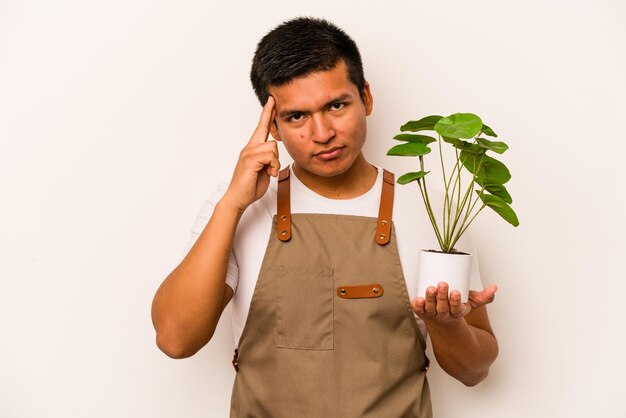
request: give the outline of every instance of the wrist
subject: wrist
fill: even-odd
[[[215,211],[223,212],[235,217],[239,219],[247,207],[242,207],[235,202],[229,199],[228,195],[224,195],[220,201],[216,204]]]
[[[438,321],[435,319],[424,321],[428,330],[429,334],[434,334],[443,336],[458,335],[469,332],[469,327],[467,323],[463,317],[460,318],[450,319],[446,321]]]

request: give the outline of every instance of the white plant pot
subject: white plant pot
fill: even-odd
[[[439,282],[446,282],[449,286],[449,291],[456,290],[460,291],[463,304],[468,301],[469,285],[470,284],[473,255],[464,253],[452,254],[432,251],[420,250],[418,261],[417,296],[425,297],[426,289],[431,286],[437,287]]]

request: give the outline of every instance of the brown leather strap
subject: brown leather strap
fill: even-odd
[[[290,174],[289,167],[279,171],[277,197],[277,236],[280,241],[288,241],[291,237],[291,222],[290,199],[290,180],[289,178]]]
[[[392,215],[393,209],[395,177],[394,174],[384,169],[383,174],[382,191],[381,196],[376,234],[376,242],[380,245],[386,245],[390,239]]]
[[[384,291],[382,285],[378,284],[365,284],[367,285],[345,286],[340,286],[337,290],[337,294],[340,298],[349,299],[372,298],[377,298],[383,295]]]
[[[390,241],[391,224],[393,208],[395,178],[394,174],[384,169],[383,174],[383,180],[376,234],[376,242],[380,245],[385,245]],[[278,180],[277,205],[277,236],[280,241],[288,241],[291,237],[291,221],[290,198],[290,174],[289,167],[280,171]]]

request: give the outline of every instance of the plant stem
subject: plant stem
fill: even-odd
[[[462,165],[460,161],[460,155],[459,150],[455,148],[456,160],[457,177],[456,176],[455,186],[458,186],[457,191],[457,203],[456,207],[455,220],[456,218],[456,213],[458,213],[458,210],[461,198],[462,179],[461,172],[461,167]],[[454,188],[453,191],[454,193]]]
[[[473,176],[472,183],[471,182],[472,190],[476,182],[477,174],[480,170],[483,162],[484,156],[487,154],[482,154],[479,162],[477,166],[473,167],[475,168],[475,172]],[[472,205],[471,208],[468,204],[468,209],[464,221],[464,223],[474,206]],[[478,200],[479,199],[477,196],[475,203],[474,201],[474,205]],[[485,189],[482,185],[481,192]],[[470,201],[471,203],[472,199],[470,196]],[[474,164],[475,162],[475,156],[474,158]]]
[[[465,206],[467,203],[468,197],[470,197],[473,187],[474,181],[472,181],[469,185],[460,204],[458,205],[457,206],[457,211],[456,211],[454,224],[452,228],[453,231],[456,230],[457,225],[462,213],[464,210]],[[459,196],[460,194],[460,189],[459,191]],[[471,202],[471,197],[470,200]]]
[[[476,199],[473,203],[471,203],[472,199],[470,196],[470,202],[468,205],[468,209],[465,217],[464,218],[462,223],[460,229],[464,230],[465,229],[465,225],[468,219],[476,204],[480,200],[480,194],[484,192],[484,187],[482,187],[480,191],[478,193]]]
[[[477,166],[476,163],[476,157],[473,155],[474,163],[474,169],[472,175],[472,180],[467,190],[464,200],[464,205],[468,197],[467,210],[459,228],[459,230],[454,239],[452,245],[454,249],[454,245],[469,226],[478,214],[486,206],[485,203],[467,223],[467,221],[475,207],[479,199],[480,201],[480,194],[483,193],[485,186],[481,186],[481,189],[477,195],[476,200],[472,201],[472,191],[476,182],[477,174],[480,170],[484,157],[487,153],[483,153]],[[463,206],[459,214],[463,211]],[[456,230],[456,222],[454,227]],[[473,142],[476,143],[477,139]]]
[[[450,233],[449,232],[449,216],[446,216],[447,211],[449,213],[451,209],[451,203],[449,195],[449,188],[445,171],[445,167],[442,149],[442,142],[441,135],[438,135],[438,142],[440,158],[441,166],[442,170],[443,182],[445,190],[445,194],[444,201],[442,217],[444,240],[445,245],[449,244]]]
[[[450,182],[452,182],[452,178],[454,178],[454,183],[452,184],[451,201],[452,202],[455,191],[458,186],[458,196],[456,200],[455,216],[452,220],[452,209],[451,204],[448,213],[448,225],[454,225],[449,232],[446,240],[449,244],[454,233],[455,227],[457,223],[458,219],[460,199],[461,181],[461,170],[459,158],[459,153],[458,149],[455,149],[456,153],[456,163],[451,174],[450,178]]]
[[[454,246],[459,239],[476,217],[486,206],[484,203],[481,207],[475,214],[467,224],[459,232],[456,236],[453,242],[451,247],[454,248]]]
[[[426,181],[425,177],[420,178],[422,179],[418,179],[418,183],[423,200],[431,223],[435,231],[437,239],[442,251],[446,251],[439,230],[432,208],[430,204],[429,198],[426,185]],[[424,171],[424,167],[423,156],[419,156],[420,166],[421,171]]]
[[[458,203],[460,202],[461,190],[462,185],[461,184],[462,180],[461,173],[461,169],[460,154],[458,149],[455,149],[456,153],[457,164],[458,174],[458,184],[457,209],[458,207]]]

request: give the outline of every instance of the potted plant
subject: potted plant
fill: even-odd
[[[457,251],[454,246],[479,213],[488,206],[513,226],[519,226],[518,218],[510,206],[512,199],[504,184],[511,180],[510,172],[502,162],[492,157],[488,153],[502,154],[509,148],[504,142],[488,140],[485,136],[497,137],[496,133],[477,116],[470,113],[457,113],[446,117],[431,115],[416,121],[410,121],[399,128],[403,133],[396,135],[393,139],[404,142],[389,149],[387,155],[418,157],[420,171],[407,173],[399,177],[397,183],[404,185],[414,181],[418,184],[424,204],[441,250],[420,250],[418,269],[418,295],[424,295],[428,286],[436,286],[439,281],[447,281],[450,290],[460,290],[463,302],[467,302],[472,260],[473,255]],[[443,177],[443,209],[441,214],[435,215],[429,196],[426,177],[429,172],[425,171],[424,156],[431,152],[430,143],[436,143]],[[456,157],[448,167],[444,161],[444,146],[451,146]],[[426,135],[421,131],[436,131],[437,138]]]

